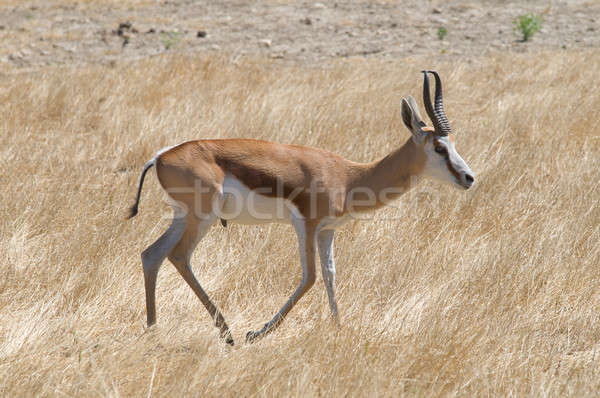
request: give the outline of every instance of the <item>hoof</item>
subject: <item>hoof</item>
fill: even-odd
[[[253,343],[253,342],[257,336],[257,333],[253,332],[254,331],[249,331],[246,335],[246,342],[249,343]]]
[[[234,341],[231,334],[229,330],[228,330],[223,333],[222,332],[220,338],[224,338],[226,343],[231,346],[234,346]]]

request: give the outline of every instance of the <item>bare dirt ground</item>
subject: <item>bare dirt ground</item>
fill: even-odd
[[[427,54],[437,58],[477,56],[497,51],[529,52],[542,49],[596,48],[600,46],[600,1],[493,1],[471,2],[414,1],[304,2],[273,1],[255,2],[220,1],[204,2],[184,0],[180,1],[25,1],[8,0],[0,3],[0,71],[49,65],[111,63],[169,52],[225,52],[234,56],[256,55],[302,63],[314,63],[333,58],[358,56],[388,58],[398,58]],[[520,42],[513,26],[515,16],[534,11],[544,17],[543,30],[527,43]],[[440,27],[447,29],[447,34],[441,41],[436,33]]]

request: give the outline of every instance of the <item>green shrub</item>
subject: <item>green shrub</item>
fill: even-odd
[[[521,15],[514,20],[515,27],[517,31],[521,33],[523,42],[527,41],[536,33],[541,30],[542,22],[542,18],[536,14],[530,13],[528,14]]]
[[[173,31],[175,32],[165,32],[161,34],[161,38],[164,46],[166,50],[168,50],[178,44],[181,39],[183,35],[183,33]]]
[[[445,36],[446,36],[448,32],[446,28],[444,27],[439,27],[437,31],[437,35],[439,40],[443,40]]]

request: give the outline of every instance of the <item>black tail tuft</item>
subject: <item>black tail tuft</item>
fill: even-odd
[[[128,215],[127,219],[130,219],[137,215],[138,211],[138,203],[137,203],[130,207],[129,211],[129,215]]]
[[[128,219],[130,219],[137,215],[138,211],[138,207],[139,203],[143,184],[146,173],[150,167],[151,168],[154,164],[154,160],[150,160],[152,161],[147,162],[144,167],[140,176],[137,193],[136,198],[136,200],[133,206],[131,206],[129,214],[127,218]]]

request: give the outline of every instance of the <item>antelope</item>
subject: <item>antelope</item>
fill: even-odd
[[[279,311],[260,330],[247,332],[246,341],[250,343],[276,329],[294,306],[313,285],[316,277],[316,250],[319,252],[322,276],[328,296],[330,311],[335,324],[339,325],[338,310],[335,295],[334,231],[354,214],[377,209],[408,190],[424,177],[430,177],[466,190],[474,183],[473,172],[456,151],[450,125],[443,108],[441,79],[435,71],[424,71],[423,102],[434,127],[427,126],[420,114],[415,99],[411,96],[402,99],[401,112],[403,122],[412,135],[401,147],[379,160],[368,163],[357,163],[321,149],[249,139],[222,139],[189,141],[160,151],[144,165],[139,180],[135,203],[130,209],[129,219],[137,214],[143,182],[147,171],[154,166],[160,184],[171,201],[174,213],[170,226],[157,240],[142,252],[148,328],[156,322],[155,290],[158,271],[164,259],[168,258],[208,311],[222,338],[230,345],[234,344],[230,330],[222,314],[212,302],[192,272],[190,261],[192,253],[199,242],[219,219],[222,223],[259,224],[273,222],[291,224],[297,234],[302,271],[301,282]],[[431,102],[428,73],[435,77],[435,101]]]

